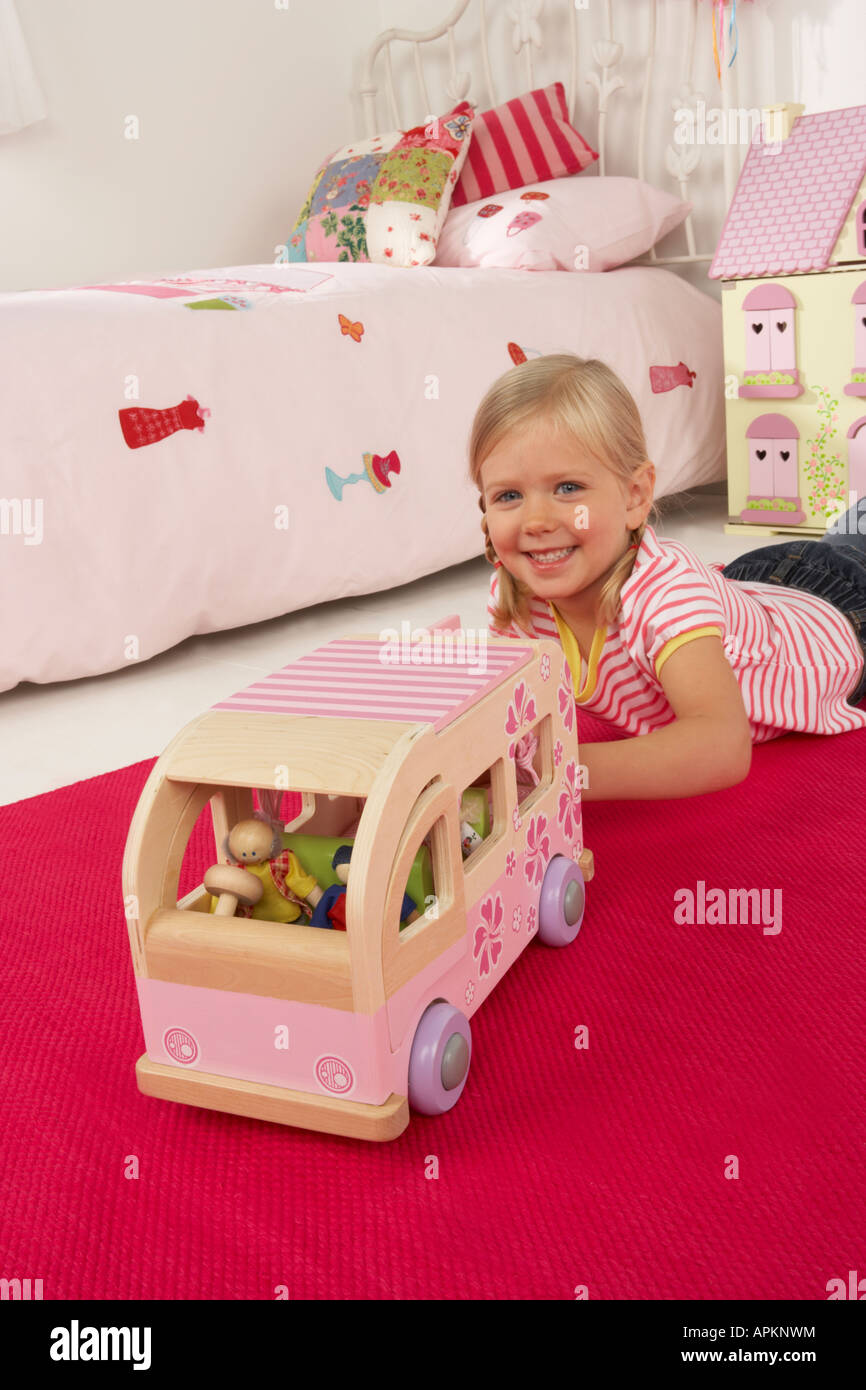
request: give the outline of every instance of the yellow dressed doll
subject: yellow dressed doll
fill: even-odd
[[[308,917],[322,896],[322,891],[314,876],[307,874],[296,855],[282,845],[281,830],[262,815],[236,823],[227,838],[225,848],[231,863],[227,865],[214,865],[205,873],[204,886],[212,894],[210,911],[219,915],[235,915],[282,923],[295,922],[302,914]],[[257,880],[250,883],[248,875]]]

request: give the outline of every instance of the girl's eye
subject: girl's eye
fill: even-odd
[[[580,490],[584,485],[572,482],[565,482],[559,485],[559,486],[563,488],[574,489]]]
[[[507,501],[519,495],[517,491],[512,489],[502,491],[494,500],[497,502],[502,501]]]

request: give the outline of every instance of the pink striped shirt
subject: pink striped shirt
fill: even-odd
[[[615,626],[596,630],[588,662],[582,664],[574,635],[549,602],[532,598],[528,635],[512,624],[502,635],[544,637],[560,641],[572,667],[577,705],[631,735],[645,734],[676,719],[658,676],[664,661],[681,642],[714,631],[719,634],[728,660],[738,680],[755,743],[765,742],[792,731],[830,734],[866,727],[866,710],[846,704],[863,671],[864,657],[853,628],[843,614],[826,600],[787,586],[726,579],[719,564],[705,565],[679,541],[661,538],[647,525],[631,573],[621,590],[622,611]],[[498,571],[494,571],[488,605],[490,628],[495,632],[492,616],[498,589]]]

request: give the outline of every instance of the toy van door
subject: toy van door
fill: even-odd
[[[385,898],[383,933],[383,972],[392,1052],[398,1049],[408,1029],[417,1019],[418,999],[436,997],[436,984],[466,951],[466,909],[460,840],[457,791],[454,786],[438,778],[420,794],[409,815],[394,858]],[[399,912],[411,865],[425,838],[430,846],[435,900],[426,906],[419,904],[420,918],[400,931]]]

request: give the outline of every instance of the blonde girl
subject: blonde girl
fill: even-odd
[[[588,800],[685,797],[732,786],[749,774],[752,745],[797,730],[826,734],[866,727],[866,711],[853,708],[866,693],[866,537],[857,534],[856,505],[836,536],[757,549],[726,566],[705,564],[681,543],[656,536],[655,473],[634,399],[619,378],[602,362],[559,353],[517,365],[494,383],[478,407],[470,440],[470,475],[478,489],[487,557],[494,566],[488,609],[491,631],[518,638],[547,637],[560,641],[571,670],[577,705],[627,734],[622,740],[581,744]]]

